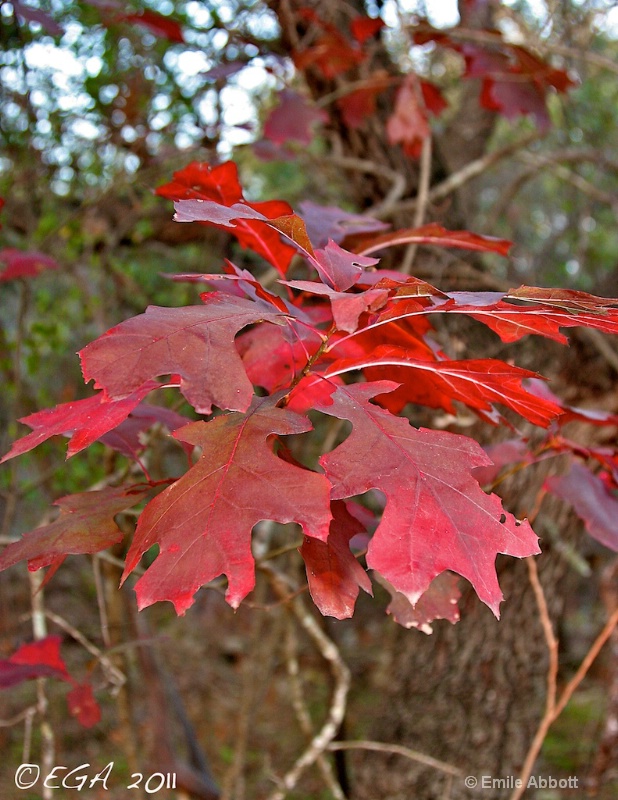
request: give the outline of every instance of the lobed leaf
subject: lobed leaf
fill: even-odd
[[[144,314],[129,319],[116,326],[80,351],[84,380],[95,380],[95,388],[102,388],[109,398],[122,399],[137,391],[148,381],[160,375],[175,374],[180,375],[180,388],[189,403],[200,413],[211,414],[213,404],[220,408],[243,411],[249,407],[254,390],[247,376],[234,342],[235,334],[248,325],[263,321],[279,325],[286,324],[283,314],[268,304],[217,293],[204,295],[204,306],[189,306],[181,308],[149,307]]]
[[[142,513],[127,558],[123,581],[136,566],[143,553],[155,544],[159,544],[159,556],[135,585],[140,609],[160,600],[171,600],[178,614],[183,614],[193,604],[195,592],[204,584],[223,574],[228,578],[227,600],[235,609],[253,588],[255,580],[250,533],[255,524],[266,519],[282,523],[298,522],[308,536],[327,541],[331,517],[328,482],[324,476],[310,472],[279,458],[273,453],[272,436],[304,433],[312,428],[307,419],[286,409],[277,408],[270,398],[256,399],[246,414],[233,413],[219,416],[207,422],[194,422],[174,433],[178,440],[202,447],[203,455],[186,474],[148,504]]]
[[[502,598],[497,579],[494,562],[498,552],[522,558],[539,552],[537,538],[527,522],[520,522],[504,510],[497,495],[486,495],[470,472],[491,462],[474,440],[452,433],[413,428],[406,419],[397,417],[369,402],[374,397],[394,389],[396,384],[384,382],[338,387],[331,396],[331,404],[321,403],[317,407],[322,413],[351,421],[353,428],[347,439],[330,453],[321,457],[320,462],[332,486],[332,499],[346,499],[376,488],[385,494],[387,501],[382,519],[369,545],[367,565],[378,572],[415,605],[436,576],[448,569],[470,580],[479,597],[497,615]]]
[[[139,503],[145,496],[145,490],[120,487],[69,495],[58,499],[54,504],[60,507],[60,514],[56,521],[23,534],[21,540],[8,545],[0,555],[0,571],[23,560],[28,560],[30,569],[37,569],[49,565],[57,559],[63,559],[69,554],[90,554],[99,552],[123,540],[124,534],[114,521],[115,515]]]

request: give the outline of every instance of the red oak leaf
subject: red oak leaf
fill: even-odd
[[[414,158],[419,157],[424,140],[430,135],[430,129],[427,117],[427,112],[422,101],[422,97],[416,76],[408,75],[397,93],[394,111],[387,123],[386,129],[389,142],[393,144],[401,143],[405,153]]]
[[[423,361],[410,357],[404,349],[393,346],[380,345],[368,357],[338,361],[327,369],[326,376],[338,375],[361,368],[370,380],[386,375],[402,382],[402,387],[392,394],[393,400],[389,402],[389,395],[384,398],[380,398],[380,402],[392,411],[399,412],[407,402],[411,402],[454,412],[453,400],[458,400],[480,412],[490,412],[482,415],[491,421],[494,415],[492,403],[497,402],[513,410],[534,424],[547,427],[554,418],[562,413],[562,408],[527,391],[522,385],[523,380],[539,376],[534,373],[495,359],[479,359],[452,361]]]
[[[359,254],[366,255],[391,246],[406,244],[425,244],[446,247],[453,247],[477,251],[494,252],[506,256],[512,246],[512,242],[498,238],[476,234],[468,231],[450,231],[435,223],[430,223],[420,227],[399,230],[376,237],[364,237],[362,241],[357,243],[355,249]]]
[[[339,246],[336,242],[329,240],[323,249],[314,249],[308,236],[304,221],[296,215],[292,215],[278,219],[271,220],[269,224],[277,228],[283,235],[287,239],[295,245],[298,250],[316,270],[320,278],[326,286],[339,291],[344,291],[354,285],[363,275],[365,269],[376,265],[378,260],[351,252]]]
[[[377,70],[359,86],[357,82],[354,83],[355,88],[336,100],[336,105],[340,109],[344,123],[351,128],[358,128],[373,117],[377,106],[377,100],[392,83],[394,79],[384,70]]]
[[[547,90],[551,87],[562,93],[574,85],[565,71],[553,69],[545,62],[520,46],[503,44],[503,52],[492,52],[479,48],[476,44],[466,43],[462,48],[467,64],[467,77],[482,77],[483,83],[480,98],[481,106],[499,112],[509,119],[528,114],[532,116],[540,129],[548,129],[550,122],[546,101]]]
[[[415,29],[414,40],[418,45],[432,41],[461,53],[466,61],[465,77],[482,79],[480,102],[484,107],[501,113],[509,119],[522,114],[531,114],[541,129],[550,125],[546,104],[548,89],[553,88],[559,92],[564,92],[574,85],[565,71],[554,68],[522,46],[506,43],[498,31],[484,31],[487,42],[480,43],[468,41],[461,43],[444,31],[435,29],[421,22]]]
[[[389,293],[386,289],[373,288],[357,293],[349,293],[335,290],[326,285],[315,282],[305,281],[284,281],[285,285],[314,294],[327,296],[331,303],[333,318],[338,329],[351,333],[357,329],[359,320],[362,314],[368,311],[377,311],[387,302]]]
[[[309,359],[318,349],[322,342],[319,335],[306,326],[300,326],[301,336],[286,336],[283,329],[273,326],[257,326],[240,334],[237,340],[237,346],[248,376],[254,385],[263,387],[270,393],[288,387],[302,371]]]
[[[235,162],[229,161],[214,167],[206,163],[193,162],[181,171],[174,173],[173,181],[158,188],[156,194],[176,201],[176,221],[197,221],[224,229],[232,228],[232,232],[242,246],[252,249],[271,263],[284,275],[295,253],[295,249],[283,243],[277,232],[263,224],[265,220],[291,214],[292,208],[284,201],[268,201],[260,203],[248,203],[244,198]],[[225,207],[236,206],[238,215],[233,217],[222,209],[218,209],[219,219],[211,219],[197,206],[183,206],[184,201],[207,200]],[[190,216],[188,208],[197,209],[197,213]]]
[[[23,437],[14,443],[10,451],[1,459],[0,463],[27,452],[53,436],[66,434],[71,436],[67,451],[67,458],[71,457],[102,437],[123,422],[148,393],[160,385],[154,381],[148,381],[122,400],[109,400],[101,393],[89,398],[61,404],[51,409],[45,409],[18,420],[31,428],[33,432]]]
[[[149,29],[149,31],[157,36],[168,40],[175,43],[183,43],[184,39],[181,26],[176,20],[148,9],[139,12],[123,15],[120,20],[141,25]]]
[[[33,277],[45,270],[50,269],[57,269],[59,266],[55,259],[45,254],[34,251],[23,251],[11,248],[0,249],[0,262],[6,264],[5,268],[0,274],[0,281],[5,281],[27,277]]]
[[[139,503],[145,497],[145,491],[122,488],[108,488],[103,490],[65,496],[54,502],[61,510],[58,519],[49,525],[42,526],[24,534],[21,540],[8,545],[0,555],[0,569],[4,569],[23,560],[28,560],[30,569],[38,569],[70,554],[89,554],[98,552],[122,540],[124,535],[113,520],[115,515]]]
[[[264,137],[276,144],[283,144],[290,141],[294,141],[308,146],[314,138],[313,127],[318,124],[324,124],[329,121],[326,112],[310,104],[306,98],[291,90],[285,89],[278,94],[278,104],[269,114],[264,124]]]
[[[537,538],[527,522],[520,522],[504,511],[498,496],[485,494],[471,474],[471,469],[491,463],[479,444],[466,437],[446,432],[413,428],[406,419],[399,418],[368,402],[371,398],[396,388],[396,384],[386,381],[372,384],[356,384],[338,388],[333,392],[330,405],[320,403],[316,408],[326,414],[351,421],[353,428],[347,439],[333,451],[321,457],[320,462],[333,487],[332,499],[344,499],[375,489],[382,491],[387,500],[383,517],[370,543],[367,558],[368,567],[376,570],[415,605],[436,576],[448,569],[471,581],[479,597],[496,615],[502,598],[495,570],[495,559],[498,552],[522,558],[539,552]]]
[[[70,713],[78,720],[83,727],[90,728],[97,724],[101,718],[101,709],[94,697],[92,684],[87,683],[76,683],[67,695],[67,702]]]
[[[572,506],[579,517],[583,520],[590,535],[602,544],[614,551],[618,551],[618,498],[608,490],[602,480],[585,467],[577,462],[573,462],[568,473],[562,476],[553,476],[547,479],[545,485],[548,490]]]
[[[362,44],[381,30],[386,25],[381,18],[372,18],[364,16],[354,17],[350,24],[350,30],[355,40],[360,44]]]
[[[609,298],[592,295],[582,291],[567,289],[532,287],[523,285],[516,289],[509,290],[506,297],[518,300],[528,301],[556,307],[574,312],[592,312],[598,314],[605,314],[610,307],[618,308],[618,298]]]
[[[333,241],[329,241],[324,249],[319,249],[314,251],[315,260],[311,260],[322,281],[333,289],[343,292],[352,287],[362,275],[364,269],[374,266],[378,263],[377,259],[356,254],[344,249]]]
[[[193,423],[174,433],[179,440],[204,448],[202,457],[184,476],[149,503],[141,515],[127,558],[123,581],[134,568],[143,553],[157,542],[160,549],[159,556],[135,585],[140,609],[160,600],[171,600],[178,614],[183,614],[194,602],[193,596],[202,585],[224,573],[228,579],[227,600],[235,609],[254,586],[254,567],[251,549],[251,530],[260,520],[269,519],[282,523],[296,522],[302,526],[306,535],[327,541],[331,516],[328,481],[324,477],[282,460],[273,453],[271,441],[274,434],[299,434],[312,429],[307,419],[288,410],[276,408],[270,398],[255,400],[247,414],[232,413],[216,417],[210,421]]]
[[[605,410],[592,408],[583,408],[566,405],[552,392],[544,381],[537,379],[532,379],[526,382],[526,386],[530,392],[541,398],[548,400],[551,402],[561,405],[563,412],[558,421],[560,425],[576,420],[586,422],[599,426],[611,425],[613,426],[618,425],[618,415],[612,413]]]
[[[172,200],[193,199],[203,199],[215,201],[223,205],[231,205],[243,200],[243,192],[239,181],[237,165],[233,162],[228,161],[216,166],[203,162],[192,162],[181,170],[173,173],[173,180],[157,188],[155,194]]]
[[[433,630],[430,623],[438,619],[445,619],[454,624],[459,621],[460,615],[457,603],[461,595],[458,586],[458,577],[450,572],[443,572],[435,578],[416,604],[412,605],[404,594],[399,592],[385,579],[377,573],[376,577],[379,583],[383,585],[391,595],[392,599],[386,610],[397,623],[408,629],[414,627],[426,634],[431,634]]]
[[[9,688],[25,680],[43,677],[54,677],[72,683],[74,688],[67,694],[67,702],[70,711],[84,727],[91,727],[99,722],[101,714],[100,709],[94,698],[91,683],[78,684],[69,674],[60,652],[61,638],[56,635],[50,635],[42,639],[22,645],[9,659],[0,660],[0,689]]]
[[[432,295],[433,305],[420,306],[416,300],[408,304],[404,301],[395,303],[384,311],[374,325],[384,324],[391,320],[409,319],[433,313],[465,314],[483,323],[497,334],[504,342],[512,342],[532,334],[543,336],[564,344],[569,342],[560,329],[580,326],[593,328],[606,333],[618,333],[618,309],[610,307],[618,303],[616,299],[598,298],[603,302],[595,306],[593,302],[596,298],[589,294],[590,306],[577,308],[574,300],[572,306],[562,308],[559,304],[570,300],[536,301],[532,295],[529,301],[535,305],[514,304],[501,299],[507,297],[519,302],[528,302],[526,297],[518,297],[515,291],[506,295],[494,292],[479,293],[451,292],[446,299]],[[405,286],[395,294],[405,296]]]
[[[374,233],[389,228],[388,224],[368,216],[349,213],[337,207],[319,205],[310,201],[301,201],[300,206],[301,215],[306,227],[306,233],[313,247],[322,248],[331,240],[340,245],[346,237],[366,233]]]
[[[253,390],[234,343],[234,337],[243,327],[261,321],[284,325],[284,315],[265,304],[217,293],[203,295],[205,305],[179,308],[149,307],[144,314],[129,319],[116,326],[80,351],[85,381],[95,379],[95,388],[103,388],[108,396],[118,399],[130,395],[154,377],[169,374],[180,374],[180,390],[199,413],[210,414],[214,403],[218,408],[245,411],[250,404]]]
[[[9,661],[14,664],[27,665],[44,665],[50,668],[63,677],[68,677],[67,669],[60,653],[61,637],[56,635],[49,635],[41,639],[21,645],[17,651],[10,656]]]
[[[188,417],[179,414],[168,408],[145,403],[141,403],[131,413],[129,417],[104,436],[99,438],[102,443],[130,458],[137,459],[139,453],[145,446],[139,436],[158,423],[163,425],[170,433],[191,421]]]
[[[12,4],[14,10],[18,16],[29,22],[37,23],[47,33],[52,36],[62,36],[64,33],[64,29],[47,13],[41,9],[22,3],[21,0],[15,0]]]
[[[305,563],[310,594],[315,604],[323,615],[343,619],[351,617],[354,612],[354,607],[360,588],[372,595],[371,582],[366,572],[354,556],[350,548],[350,541],[355,535],[366,532],[364,526],[349,512],[345,503],[341,501],[333,501],[332,506],[333,517],[327,542],[310,537],[305,537],[300,552]]]
[[[358,48],[351,45],[343,34],[334,27],[321,23],[325,31],[311,46],[299,52],[293,53],[293,61],[298,70],[306,71],[311,66],[316,67],[326,79],[331,79],[346,72],[364,61],[367,56]]]

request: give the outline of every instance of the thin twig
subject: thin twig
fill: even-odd
[[[7,727],[11,727],[23,721],[36,714],[38,706],[34,705],[28,707],[15,715],[7,719],[0,719],[0,728]]]
[[[618,624],[618,608],[610,617],[602,630],[595,640],[575,674],[564,688],[556,705],[555,712],[555,719],[560,715],[568,703],[575,691],[586,675],[592,664]]]
[[[298,644],[292,618],[288,616],[286,629],[285,646],[285,661],[291,688],[292,703],[301,731],[308,737],[314,736],[313,724],[304,697],[300,667],[298,659]],[[325,783],[335,800],[345,800],[345,796],[339,783],[333,773],[332,765],[322,753],[317,759],[317,765],[323,777]]]
[[[356,741],[339,741],[331,742],[326,749],[330,751],[343,750],[365,750],[399,755],[416,762],[453,776],[460,776],[464,774],[462,770],[450,764],[426,755],[418,751],[402,746],[398,745],[366,740],[358,740]]]
[[[423,141],[420,162],[420,170],[419,181],[413,227],[418,229],[423,223],[427,212],[431,177],[432,151],[432,138],[430,133]],[[400,269],[403,274],[411,275],[415,257],[418,249],[418,244],[410,244],[406,250]]]
[[[37,708],[40,719],[39,727],[41,738],[41,764],[44,774],[49,774],[54,767],[55,759],[55,739],[53,730],[47,717],[48,703],[46,692],[46,678],[37,678]],[[33,632],[35,640],[43,640],[47,635],[47,630],[43,590],[42,592],[43,573],[39,570],[28,573],[31,592],[32,622]],[[53,793],[51,788],[44,784],[42,792],[42,800],[52,800]]]
[[[61,616],[46,609],[45,614],[46,618],[66,632],[86,650],[97,659],[106,673],[109,681],[117,687],[124,685],[126,681],[126,677],[123,672],[114,665],[105,653],[104,653],[77,629]]]
[[[561,163],[555,163],[560,159],[552,159],[551,154],[548,156],[527,152],[522,152],[517,157],[526,164],[530,165],[531,175],[536,175],[541,168],[548,167],[552,167],[554,175],[572,185],[579,191],[597,201],[615,207],[618,203],[618,199],[616,195],[599,189],[595,185]]]
[[[335,684],[327,717],[321,728],[314,736],[305,750],[292,767],[279,782],[279,787],[269,796],[267,800],[284,800],[288,792],[296,786],[302,773],[318,759],[327,749],[339,730],[345,714],[347,697],[350,686],[350,672],[334,642],[327,636],[307,609],[301,598],[297,596],[289,601],[289,607],[320,653],[329,665]],[[268,576],[274,591],[282,599],[289,596],[290,589],[294,591],[295,587],[290,586],[290,582],[269,564],[262,564],[260,568]]]
[[[109,618],[107,613],[107,609],[103,579],[101,573],[101,561],[96,557],[92,559],[92,564],[99,617],[100,626],[102,638],[105,647],[108,648],[111,646],[111,640],[109,632]]]
[[[367,209],[366,214],[374,217],[387,216],[392,208],[396,206],[406,190],[406,181],[403,174],[370,160],[351,157],[335,154],[320,155],[320,162],[325,161],[341,168],[376,175],[392,181],[392,186],[383,201]]]
[[[530,581],[534,592],[549,653],[546,708],[528,752],[519,776],[519,787],[515,789],[511,795],[510,800],[520,800],[526,790],[528,781],[550,727],[560,715],[589,670],[592,664],[618,624],[618,609],[610,616],[602,630],[593,643],[575,674],[565,686],[557,699],[558,644],[549,615],[546,599],[539,579],[536,564],[533,558],[527,558],[527,562]]]
[[[430,190],[428,196],[428,202],[433,203],[446,197],[502,160],[512,155],[543,136],[537,131],[533,131],[516,141],[489,153],[467,164]],[[411,211],[417,207],[418,197],[398,203],[386,209],[372,209],[372,215],[379,217],[389,217],[396,213]]]

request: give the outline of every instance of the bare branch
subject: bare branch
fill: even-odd
[[[428,203],[433,203],[446,197],[502,160],[516,153],[543,136],[535,130],[517,141],[489,153],[467,164],[430,190],[428,196]],[[372,209],[372,216],[389,217],[396,213],[415,210],[418,204],[418,198],[406,200],[386,208]]]
[[[350,672],[334,642],[323,632],[298,595],[289,601],[289,607],[320,653],[329,665],[335,684],[328,714],[325,722],[293,766],[280,781],[280,786],[269,796],[268,800],[284,800],[288,792],[294,788],[305,769],[313,764],[328,748],[340,727],[344,717],[348,693],[350,686]],[[294,592],[296,587],[291,587],[289,581],[269,564],[262,564],[261,568],[267,575],[276,594],[282,599],[289,597],[290,588]]]
[[[558,644],[549,615],[546,599],[538,577],[538,571],[534,558],[527,558],[527,562],[530,581],[534,592],[549,653],[549,664],[548,668],[546,708],[528,752],[519,776],[519,786],[513,792],[509,800],[520,800],[526,790],[528,781],[550,727],[560,715],[589,670],[592,664],[618,624],[618,609],[610,616],[602,630],[593,643],[575,674],[566,685],[557,700]]]
[[[411,760],[424,765],[453,776],[461,776],[465,773],[460,769],[450,764],[426,755],[418,751],[402,746],[398,745],[366,740],[359,740],[357,741],[340,741],[332,742],[328,745],[327,749],[331,751],[340,750],[365,750],[400,755]]]
[[[288,617],[286,629],[285,646],[285,654],[286,666],[291,687],[292,702],[300,728],[307,737],[313,737],[314,733],[312,721],[305,701],[300,667],[298,659],[298,644],[291,617]],[[335,800],[345,800],[345,796],[333,772],[331,763],[321,753],[317,759],[317,765],[323,777],[325,783]]]

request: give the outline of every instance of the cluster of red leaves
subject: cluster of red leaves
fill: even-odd
[[[416,44],[436,43],[459,52],[465,60],[465,70],[464,77],[481,79],[480,103],[485,108],[502,114],[509,119],[522,115],[531,115],[540,129],[545,130],[551,125],[547,109],[547,95],[551,89],[563,93],[575,84],[565,71],[554,68],[523,46],[505,42],[500,31],[481,31],[481,38],[474,37],[467,40],[465,35],[459,36],[456,28],[451,32],[434,29],[429,24],[420,24],[412,37]]]
[[[88,681],[80,683],[70,675],[60,653],[61,638],[51,634],[43,639],[21,645],[8,659],[0,660],[0,689],[8,689],[24,681],[44,677],[53,677],[69,683],[73,686],[66,696],[69,712],[85,727],[92,727],[100,721],[101,710],[94,696],[92,684]]]
[[[448,231],[436,225],[385,233],[383,224],[333,208],[305,207],[307,223],[284,203],[247,203],[233,164],[192,164],[157,192],[175,200],[176,221],[218,225],[276,265],[283,277],[294,254],[303,279],[280,279],[278,294],[266,288],[250,273],[228,262],[224,274],[175,276],[208,287],[196,305],[178,308],[155,307],[116,326],[80,351],[83,373],[99,392],[92,397],[33,414],[21,420],[33,429],[2,460],[15,457],[57,433],[70,434],[69,456],[98,439],[137,460],[140,446],[138,433],[159,421],[187,451],[190,466],[182,477],[161,482],[112,488],[60,499],[61,517],[8,546],[0,558],[0,569],[26,558],[31,568],[57,566],[68,553],[92,553],[122,539],[113,516],[158,492],[143,508],[127,556],[123,581],[155,544],[159,554],[135,586],[140,608],[168,599],[181,615],[192,605],[197,589],[222,574],[228,579],[227,601],[236,608],[253,588],[255,567],[251,547],[252,528],[261,520],[300,524],[305,536],[300,552],[305,562],[311,595],[322,612],[340,618],[351,616],[360,589],[371,593],[371,583],[358,551],[366,552],[365,565],[394,597],[389,610],[400,623],[427,631],[434,618],[457,620],[457,576],[465,577],[496,615],[502,598],[494,565],[498,552],[521,558],[539,552],[537,538],[527,521],[517,520],[483,487],[507,462],[536,460],[524,442],[488,456],[474,440],[451,432],[414,428],[401,411],[411,403],[452,412],[460,402],[491,423],[512,426],[513,413],[548,431],[543,453],[568,451],[582,461],[594,458],[602,467],[599,477],[580,464],[572,475],[548,483],[548,489],[570,500],[599,540],[616,548],[616,535],[606,531],[598,509],[609,519],[617,501],[612,496],[618,472],[615,454],[580,449],[559,435],[560,424],[577,418],[612,425],[615,418],[566,407],[546,390],[536,374],[496,359],[452,359],[431,337],[434,315],[467,314],[509,343],[532,333],[565,343],[562,329],[580,325],[618,334],[618,302],[573,291],[524,287],[508,292],[443,292],[419,279],[381,270],[372,254],[398,244],[415,243],[506,253],[509,242],[464,231]],[[296,461],[285,445],[285,437],[312,437],[308,411],[322,419],[335,418],[352,426],[348,437],[311,467]],[[191,421],[143,401],[161,386],[176,387],[201,419]],[[385,501],[383,512],[375,516],[357,500],[373,490]]]
[[[430,135],[430,116],[438,116],[448,105],[437,86],[409,72],[403,79],[390,75],[380,67],[368,73],[367,67],[372,41],[385,26],[381,19],[359,16],[352,19],[348,31],[340,30],[324,20],[312,9],[304,9],[299,15],[307,27],[303,49],[292,54],[297,70],[317,72],[325,80],[348,78],[350,88],[343,92],[339,85],[335,104],[345,124],[351,128],[359,128],[369,119],[374,118],[378,98],[395,90],[392,111],[387,121],[385,134],[390,144],[400,144],[407,155],[418,159],[424,142]],[[524,47],[505,42],[500,31],[474,31],[472,38],[467,38],[465,30],[443,31],[421,21],[412,33],[413,43],[419,45],[433,42],[461,53],[465,62],[464,77],[481,79],[480,103],[482,107],[502,114],[509,119],[530,114],[541,129],[548,128],[547,94],[551,90],[565,92],[574,84],[565,71],[554,68]],[[278,105],[266,120],[263,137],[270,143],[270,148],[259,142],[256,151],[264,157],[273,158],[273,145],[280,158],[287,158],[287,151],[280,146],[292,142],[306,145],[312,140],[314,124],[328,122],[328,115],[297,93],[285,88],[280,94]],[[362,76],[358,68],[363,65]]]

